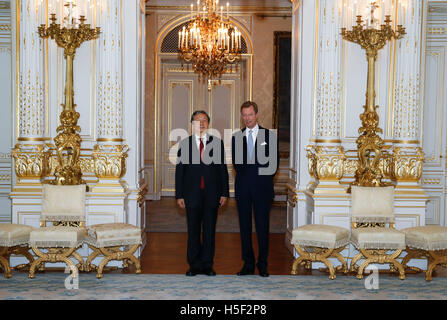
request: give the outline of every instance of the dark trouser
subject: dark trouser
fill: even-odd
[[[251,196],[241,197],[236,199],[239,216],[240,232],[241,237],[242,257],[246,267],[253,270],[255,266],[255,260],[252,242],[252,212],[254,212],[254,217],[256,230],[258,241],[259,252],[257,265],[258,269],[267,269],[267,265],[269,241],[269,224],[271,201],[267,199],[259,200],[254,200]]]
[[[187,261],[192,269],[204,269],[213,267],[213,262],[215,251],[215,231],[217,219],[218,207],[216,206],[212,207],[205,204],[204,194],[202,191],[200,205],[196,207],[186,207],[188,236],[187,251]],[[203,229],[203,236],[201,242],[201,235]]]

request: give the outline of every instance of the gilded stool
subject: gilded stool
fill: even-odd
[[[139,260],[134,255],[135,252],[142,243],[141,229],[132,225],[124,223],[109,223],[105,224],[100,224],[89,226],[87,229],[88,234],[85,239],[85,241],[93,252],[87,257],[86,266],[87,271],[91,271],[97,268],[97,278],[103,278],[103,268],[112,260],[118,260],[123,261],[123,266],[124,268],[128,266],[128,262],[132,262],[136,268],[136,273],[141,273],[141,268]],[[96,257],[101,255],[105,256],[97,266],[92,264],[92,262]]]
[[[29,278],[34,278],[36,269],[44,270],[46,262],[54,263],[57,262],[63,262],[69,267],[74,278],[78,276],[78,271],[84,271],[84,262],[82,257],[76,250],[82,246],[84,237],[86,233],[85,224],[85,203],[86,185],[56,185],[44,184],[42,194],[42,210],[40,216],[40,228],[37,228],[30,232],[29,245],[38,258],[30,265]],[[72,260],[72,257],[79,262],[76,266]],[[46,223],[50,223],[49,227]]]
[[[335,271],[341,270],[346,274],[348,271],[347,263],[340,253],[346,246],[349,242],[349,230],[341,227],[328,225],[310,224],[295,229],[293,230],[291,243],[296,249],[300,256],[294,261],[291,274],[297,274],[298,265],[303,264],[310,266],[312,262],[322,262],[328,267],[330,275],[329,278],[332,280],[336,278]],[[338,259],[340,261],[341,265],[334,269],[334,267],[329,259],[330,257]]]
[[[29,237],[30,233],[34,228],[30,226],[19,224],[14,224],[0,223],[0,267],[4,270],[6,279],[12,277],[11,270],[9,261],[11,255],[23,255],[28,259],[29,263],[27,264],[16,266],[17,269],[23,268],[33,262],[34,259],[32,255],[30,254],[28,246]]]
[[[432,273],[439,264],[447,268],[447,227],[431,225],[433,226],[422,226],[409,228],[402,230],[405,234],[406,238],[407,253],[402,262],[405,268],[421,270],[417,268],[406,266],[411,259],[418,258],[426,258],[428,263],[425,280],[432,281]]]
[[[397,260],[405,246],[405,234],[401,231],[395,229],[394,204],[394,187],[368,187],[352,186],[351,191],[352,195],[351,202],[352,206],[351,211],[351,244],[360,252],[353,257],[350,266],[350,272],[357,272],[357,278],[362,279],[365,268],[372,263],[383,264],[389,264],[389,271],[398,271],[400,280],[405,280],[405,271],[403,266]],[[363,259],[359,267],[356,263]]]

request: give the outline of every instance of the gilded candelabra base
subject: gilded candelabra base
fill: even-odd
[[[78,133],[81,129],[77,124],[80,114],[73,110],[63,110],[60,118],[61,124],[57,129],[59,133],[54,139],[56,147],[57,159],[58,163],[55,170],[55,180],[50,183],[60,185],[72,185],[85,184],[85,182],[82,178],[82,171],[80,167],[79,160],[82,139]]]

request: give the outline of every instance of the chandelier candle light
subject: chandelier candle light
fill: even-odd
[[[200,80],[208,79],[208,89],[211,90],[211,83],[213,78],[220,78],[225,71],[226,65],[235,63],[240,60],[241,48],[241,33],[237,28],[232,26],[229,19],[229,2],[226,6],[226,18],[224,12],[224,7],[221,5],[219,11],[219,0],[205,0],[202,7],[201,0],[197,0],[197,10],[193,10],[195,5],[191,4],[190,22],[179,31],[178,46],[179,58],[187,62],[192,62],[194,71],[199,74]]]
[[[383,178],[379,165],[382,154],[382,150],[384,142],[377,133],[383,133],[382,129],[378,127],[379,123],[379,117],[376,110],[379,107],[375,105],[375,64],[378,53],[391,39],[401,39],[406,33],[405,28],[401,25],[397,25],[397,30],[392,30],[390,15],[386,15],[383,24],[378,28],[379,23],[375,16],[376,9],[379,8],[377,1],[370,1],[369,10],[367,21],[363,21],[361,15],[357,15],[356,25],[352,27],[352,31],[347,31],[346,28],[342,28],[341,34],[344,40],[359,44],[366,52],[368,67],[366,103],[364,107],[365,112],[359,116],[363,124],[359,131],[360,137],[356,140],[358,147],[359,166],[355,174],[355,181],[350,185],[355,185],[369,187],[387,185],[380,180]]]
[[[56,14],[51,14],[51,22],[49,26],[42,24],[38,29],[39,36],[44,39],[49,37],[54,40],[58,46],[64,49],[64,57],[66,61],[65,104],[62,104],[63,110],[60,116],[61,125],[57,129],[58,134],[54,139],[56,147],[58,163],[55,172],[56,179],[52,183],[59,185],[74,185],[86,183],[82,179],[82,172],[79,165],[80,148],[82,139],[78,133],[81,129],[77,124],[80,114],[75,111],[73,81],[73,62],[76,50],[83,42],[99,38],[100,28],[91,28],[89,24],[85,24],[85,16],[81,15],[78,24],[73,16],[73,10],[76,5],[74,0],[67,0],[64,6],[68,8],[68,14],[64,17],[62,26],[56,23]]]

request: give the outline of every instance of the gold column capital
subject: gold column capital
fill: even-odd
[[[125,175],[126,171],[126,159],[128,155],[128,145],[108,145],[96,144],[92,153],[92,157],[94,162],[95,174],[99,179],[120,179]]]
[[[312,177],[320,181],[338,181],[343,178],[344,170],[344,163],[346,159],[346,155],[343,147],[339,145],[322,146],[320,145],[311,145],[307,147],[307,156],[309,160],[308,167],[309,172]]]
[[[44,144],[16,144],[16,145],[12,152],[12,156],[14,159],[15,164],[14,165],[16,175],[19,181],[19,183],[21,179],[37,179],[41,180],[49,174],[50,170],[50,159],[52,152],[48,146]]]

